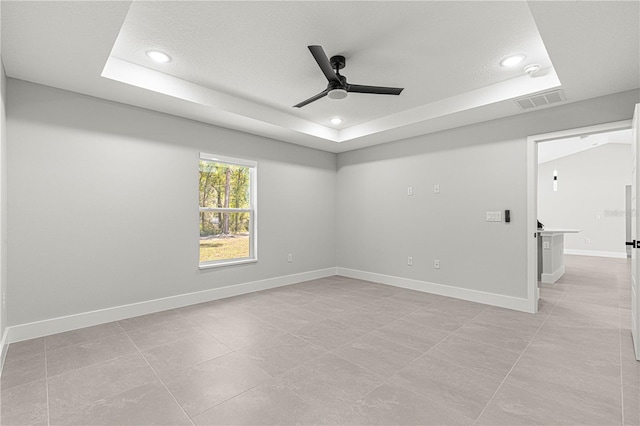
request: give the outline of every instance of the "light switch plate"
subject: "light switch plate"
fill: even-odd
[[[502,220],[502,212],[500,211],[490,211],[486,212],[486,221],[489,222],[501,222]]]

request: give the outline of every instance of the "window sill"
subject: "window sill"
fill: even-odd
[[[249,258],[247,259],[239,259],[235,260],[223,261],[215,263],[207,264],[200,264],[199,267],[200,270],[210,269],[228,266],[238,265],[250,263],[257,263],[257,258]]]

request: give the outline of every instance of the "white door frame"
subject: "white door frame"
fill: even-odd
[[[539,296],[537,268],[538,264],[537,241],[536,235],[537,231],[537,199],[538,185],[537,172],[538,168],[537,159],[537,143],[578,136],[630,129],[632,125],[632,120],[625,120],[615,122],[536,135],[528,136],[527,141],[527,209],[526,215],[527,225],[527,281],[529,307],[528,312],[537,313]]]

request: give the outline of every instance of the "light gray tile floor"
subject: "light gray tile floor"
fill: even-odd
[[[341,424],[582,425],[640,425],[640,363],[634,360],[630,331],[630,264],[627,260],[566,256],[567,273],[556,285],[541,284],[540,314],[533,315],[342,277],[330,277],[248,295],[167,311],[10,345],[2,377],[0,425],[176,425]]]

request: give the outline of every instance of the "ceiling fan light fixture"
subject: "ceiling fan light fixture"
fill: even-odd
[[[330,122],[335,125],[338,125],[342,123],[343,121],[343,119],[339,117],[333,117],[335,118],[331,118]]]
[[[330,91],[329,90],[328,97],[332,99],[337,100],[343,99],[347,97],[347,91],[343,89],[339,88],[338,89],[334,89]]]
[[[513,67],[519,64],[525,59],[525,55],[519,54],[515,55],[513,55],[508,57],[504,59],[500,62],[500,65],[504,67]]]
[[[153,60],[159,63],[167,63],[171,61],[171,57],[167,54],[163,52],[155,50],[151,50],[146,52],[146,55]]]

